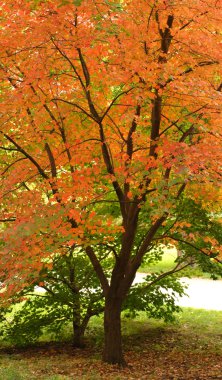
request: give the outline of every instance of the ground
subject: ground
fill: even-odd
[[[81,350],[73,349],[70,343],[44,343],[28,348],[2,348],[0,354],[0,380],[111,380],[217,380],[222,379],[222,336],[220,332],[222,316],[220,312],[200,311],[196,312],[191,309],[187,309],[176,324],[165,325],[162,323],[145,321],[144,318],[133,322],[123,321],[124,337],[124,346],[125,354],[129,367],[123,369],[102,363],[100,359],[102,348],[101,341],[97,331],[94,341],[88,341],[88,348]],[[204,320],[206,324],[204,329]]]
[[[18,350],[1,353],[2,357],[7,353],[9,354],[7,362],[7,371],[10,366],[15,376],[13,380],[26,379],[22,375],[24,368],[29,380],[40,379],[57,379],[94,380],[98,379],[115,380],[129,380],[133,379],[142,380],[199,380],[222,379],[222,369],[221,354],[210,354],[206,352],[206,347],[198,348],[197,353],[193,352],[194,347],[189,347],[184,351],[180,351],[181,336],[169,331],[167,335],[161,331],[156,331],[154,336],[151,337],[147,335],[143,340],[143,344],[139,341],[136,347],[137,341],[132,340],[133,350],[126,349],[126,359],[130,367],[122,370],[115,366],[106,365],[99,360],[100,352],[90,349],[82,350],[73,350],[70,345],[56,345],[44,346],[27,350]],[[2,368],[2,376],[4,376],[3,366]],[[6,380],[7,378],[1,377],[1,380]],[[20,377],[16,377],[17,372]],[[160,338],[162,342],[160,346]],[[165,346],[163,349],[163,342]]]

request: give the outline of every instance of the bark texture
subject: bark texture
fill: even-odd
[[[104,330],[105,338],[104,345],[103,360],[108,363],[113,364],[117,364],[120,366],[127,366],[123,356],[122,345],[121,322],[121,312],[122,300],[117,298],[110,298],[106,300],[104,318]]]

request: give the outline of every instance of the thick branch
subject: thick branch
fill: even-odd
[[[78,53],[82,68],[85,80],[86,86],[83,88],[85,88],[85,92],[87,99],[90,111],[94,118],[97,122],[101,122],[101,119],[97,111],[96,110],[92,100],[91,95],[89,88],[90,82],[90,74],[87,65],[83,56],[80,48],[77,48]]]
[[[86,252],[91,262],[98,277],[100,281],[104,294],[104,296],[106,296],[109,290],[109,284],[102,267],[94,252],[93,248],[89,246],[88,245],[85,249]]]
[[[164,54],[167,54],[169,49],[169,48],[172,38],[171,30],[174,19],[174,17],[173,15],[169,15],[167,21],[167,26],[163,33],[162,29],[159,29],[160,34],[162,38],[161,43],[161,49]],[[161,60],[165,60],[164,58],[160,58]]]
[[[156,152],[157,144],[156,142],[159,136],[160,125],[161,121],[161,115],[162,101],[162,97],[158,94],[158,90],[156,90],[156,96],[152,103],[151,120],[151,137],[150,152],[150,156],[156,157],[157,156]]]
[[[84,91],[86,90],[85,87],[85,86],[82,79],[77,70],[72,61],[59,47],[55,42],[55,41],[53,38],[51,39],[53,44],[57,50],[67,61],[70,65],[77,77]]]
[[[156,151],[157,143],[156,141],[159,137],[161,118],[162,100],[162,96],[159,94],[158,87],[162,87],[162,83],[157,83],[157,87],[155,90],[155,97],[152,103],[151,122],[151,139],[150,152],[150,156],[157,157]],[[174,19],[174,15],[169,15],[167,21],[167,26],[164,31],[159,27],[159,17],[157,11],[156,16],[156,20],[158,24],[159,29],[159,33],[161,37],[161,53],[158,60],[160,64],[166,63],[166,55],[169,50],[172,38],[171,29]]]
[[[45,143],[45,148],[49,159],[51,170],[52,177],[55,178],[57,175],[57,171],[56,166],[55,159],[52,152],[50,147],[48,143]]]
[[[71,173],[74,173],[74,167],[71,162],[72,158],[72,156],[70,150],[67,145],[67,142],[65,130],[64,126],[63,126],[59,128],[63,142],[65,146],[65,150],[69,161],[70,169]]]
[[[133,134],[136,130],[137,126],[137,119],[140,115],[141,110],[141,106],[137,104],[135,116],[132,122],[132,124],[128,134],[127,141],[127,153],[130,160],[132,158],[133,150],[133,137],[132,139]]]
[[[166,220],[168,215],[166,214],[156,220],[156,222],[151,226],[146,235],[142,243],[138,249],[137,253],[132,262],[132,266],[137,268],[140,266],[141,262],[142,259],[147,250],[147,249],[155,235],[158,230],[162,225],[165,220]]]
[[[99,125],[100,136],[102,144],[102,149],[103,159],[107,169],[107,172],[111,175],[115,177],[115,173],[111,159],[107,144],[105,138],[102,122]],[[118,198],[122,215],[123,219],[125,220],[126,216],[126,214],[124,202],[124,195],[122,190],[117,180],[113,178],[112,182],[113,186]]]

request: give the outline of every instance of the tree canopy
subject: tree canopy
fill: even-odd
[[[4,224],[0,274],[3,282],[2,297],[8,298],[35,278],[44,264],[50,267],[54,253],[65,254],[72,247],[82,247],[89,258],[101,285],[106,300],[105,313],[105,343],[104,360],[111,362],[123,363],[120,332],[120,311],[125,298],[145,254],[160,243],[169,244],[181,242],[197,248],[201,254],[221,260],[221,244],[215,237],[202,235],[193,229],[192,218],[187,221],[187,213],[183,211],[184,197],[197,201],[205,208],[217,202],[221,180],[222,147],[221,142],[221,57],[222,0],[208,1],[197,0],[111,1],[30,1],[10,0],[1,4],[0,77],[1,82],[0,103],[0,145],[2,215],[1,220]],[[113,265],[110,275],[103,267],[103,256],[108,250],[113,254]],[[200,247],[199,238],[206,242]]]

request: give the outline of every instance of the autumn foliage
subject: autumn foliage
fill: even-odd
[[[1,21],[0,36],[0,110],[1,218],[4,225],[3,230],[0,271],[3,289],[1,295],[7,299],[32,281],[44,265],[50,267],[54,253],[64,254],[77,247],[85,250],[99,279],[106,300],[104,360],[115,363],[124,363],[121,347],[120,316],[122,304],[143,258],[152,247],[160,243],[168,244],[187,243],[203,255],[211,256],[219,260],[222,255],[220,243],[205,231],[203,235],[191,231],[192,226],[183,213],[183,198],[190,198],[208,208],[220,199],[222,148],[221,140],[222,0],[202,0],[112,1],[31,1],[9,0],[0,6]],[[109,250],[113,257],[111,280],[104,269],[102,258]],[[207,247],[198,248],[199,240],[203,238]]]

